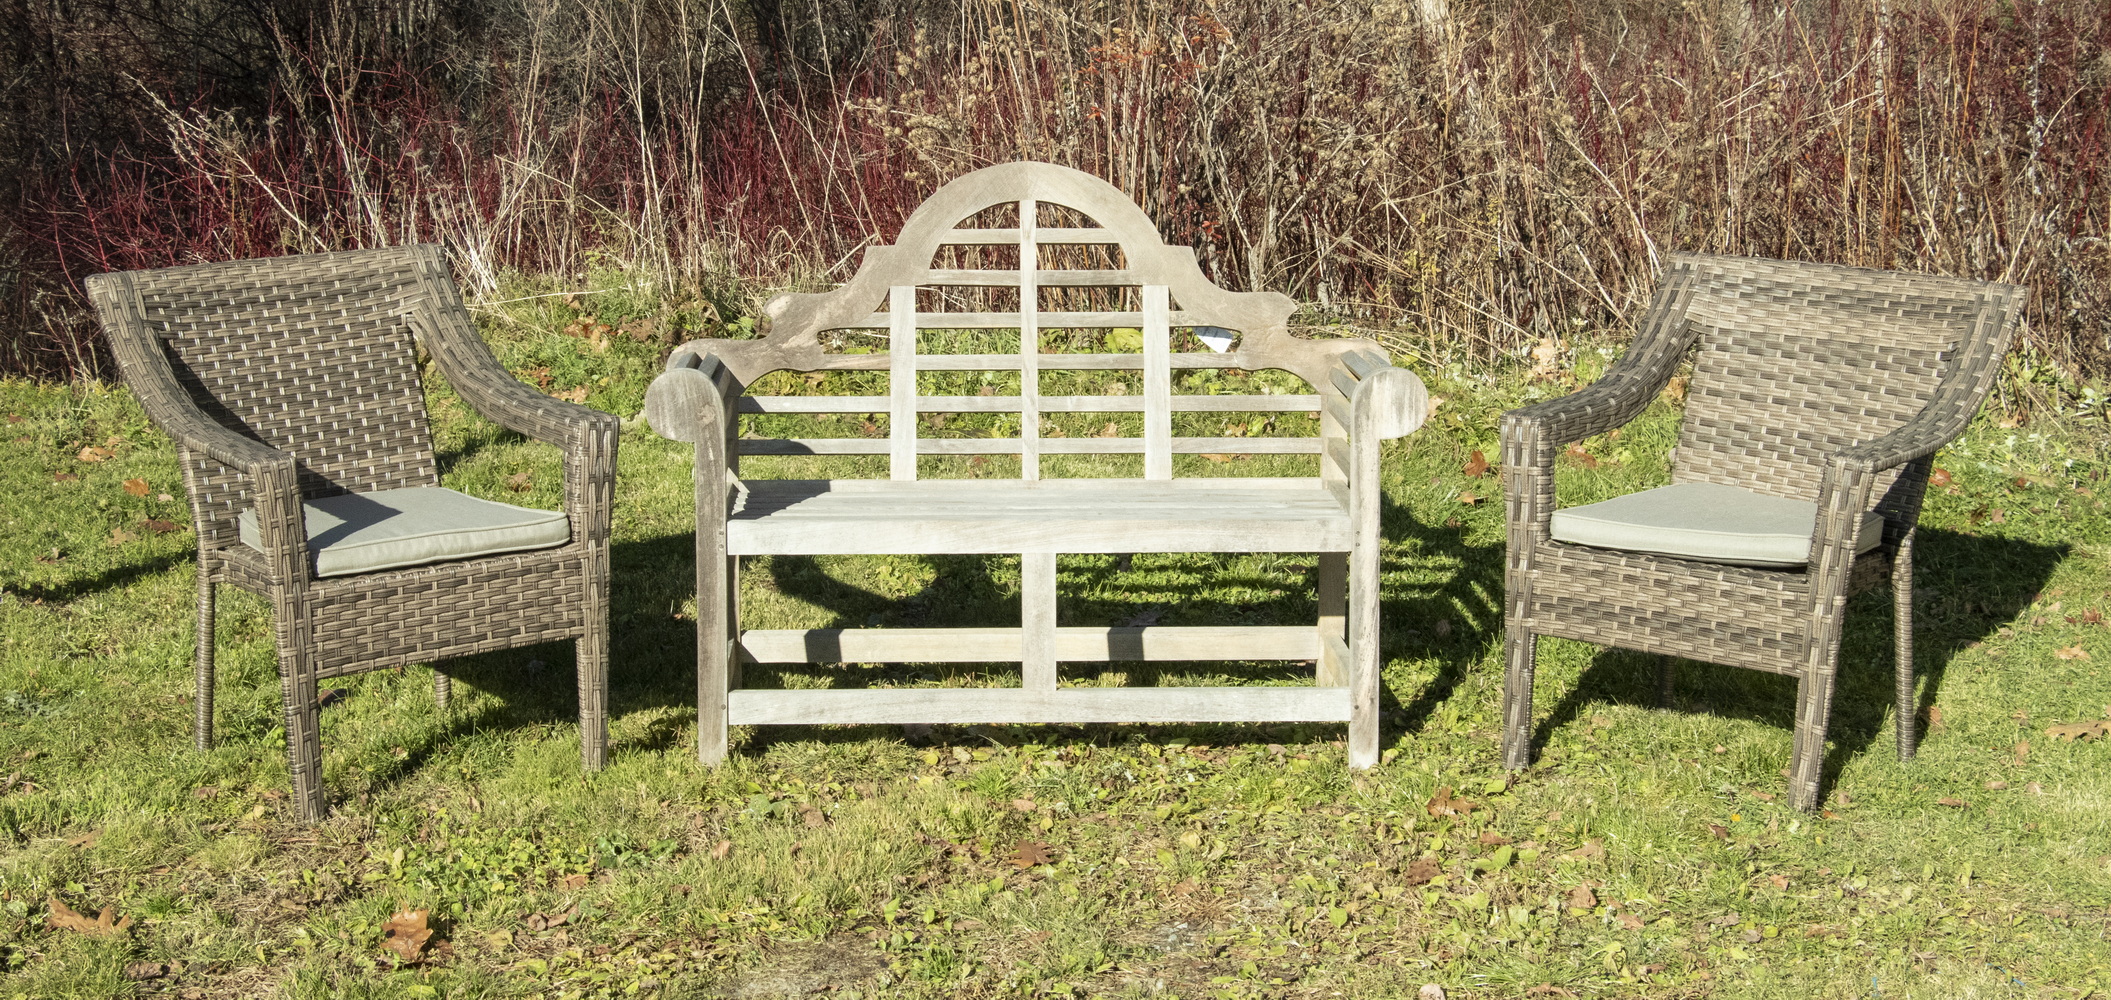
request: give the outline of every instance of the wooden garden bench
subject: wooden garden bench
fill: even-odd
[[[1295,303],[1283,294],[1225,292],[1202,275],[1191,249],[1164,245],[1148,216],[1114,187],[1084,172],[1037,162],[979,169],[948,184],[917,209],[892,246],[871,246],[852,280],[829,294],[782,294],[768,303],[758,340],[696,339],[679,347],[648,393],[647,419],[662,436],[696,443],[699,755],[709,765],[723,760],[729,724],[1348,721],[1351,767],[1378,761],[1379,443],[1417,429],[1427,412],[1425,387],[1368,339],[1294,340],[1286,328]],[[1020,553],[1022,627],[740,630],[736,594],[741,555]],[[1310,627],[1060,627],[1055,619],[1058,553],[1309,552],[1318,554],[1318,621]],[[741,660],[763,663],[1020,662],[1020,688],[741,689]],[[1059,661],[1310,660],[1317,664],[1313,687],[1066,687],[1058,684]],[[764,455],[886,455],[886,479],[741,480],[741,457]],[[883,437],[760,439],[742,435],[740,417],[819,413],[885,414]],[[1179,414],[1318,414],[1314,436],[1174,436]],[[1286,370],[1309,384],[1309,394],[1176,394],[1176,370]],[[885,372],[886,395],[753,395],[749,388],[774,372]],[[1016,437],[919,437],[923,414],[1017,414]],[[1141,373],[1139,393],[1044,395],[1044,383],[1081,372]],[[1232,454],[1317,456],[1301,477],[1225,477]],[[1078,456],[1141,455],[1141,478],[1053,478]],[[927,331],[966,331],[1003,339],[1004,353],[937,353],[917,343]],[[1141,436],[1058,435],[1060,414],[1141,421]],[[977,472],[1017,465],[1017,479],[919,478],[952,456],[992,456]],[[1019,386],[1014,394],[927,394],[921,387],[975,372]],[[1237,338],[1225,351],[1174,352],[1174,337]],[[885,353],[841,350],[860,331],[884,331]],[[1119,353],[1051,353],[1061,334],[1094,347],[1137,348]],[[1219,475],[1175,477],[1176,467]]]

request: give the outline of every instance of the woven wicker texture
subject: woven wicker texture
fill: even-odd
[[[1677,657],[1794,675],[1800,679],[1789,799],[1800,809],[1816,805],[1846,598],[1889,579],[1895,593],[1898,752],[1910,759],[1915,743],[1910,589],[1913,534],[1933,453],[1962,432],[1991,386],[2008,345],[2022,290],[2014,286],[1862,269],[1750,259],[1674,255],[1629,351],[1601,380],[1574,395],[1510,412],[1502,424],[1508,542],[1504,763],[1515,770],[1530,763],[1535,638],[1551,635]],[[1555,506],[1553,461],[1563,446],[1626,424],[1662,391],[1689,353],[1694,365],[1672,479],[1721,483],[1818,504],[1818,518],[1806,569],[1754,569],[1555,543],[1547,535]],[[1858,558],[1854,551],[1860,515],[1872,509],[1885,518],[1884,544]]]
[[[617,422],[606,414],[549,398],[511,378],[476,334],[438,247],[414,246],[100,275],[88,280],[89,292],[125,377],[147,412],[178,444],[199,541],[196,743],[211,745],[215,586],[229,583],[272,599],[295,803],[306,821],[324,815],[316,681],[357,672],[564,639],[576,639],[584,765],[597,770],[605,758],[608,559]],[[413,338],[424,345],[464,402],[505,427],[563,449],[571,541],[561,547],[326,579],[316,579],[300,515],[303,500],[352,492],[439,485]],[[236,517],[254,508],[262,549],[239,542]],[[450,686],[442,673],[435,693],[444,705]]]

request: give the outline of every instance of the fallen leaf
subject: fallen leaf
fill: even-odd
[[[1605,853],[1602,839],[1595,838],[1576,848],[1566,853],[1563,857],[1584,860],[1604,859]]]
[[[1427,399],[1425,414],[1425,421],[1433,417],[1437,412],[1448,400],[1444,397],[1432,394]]]
[[[1943,722],[1943,711],[1939,705],[1931,705],[1926,714],[1926,728],[1931,729],[1941,726]]]
[[[2030,794],[2034,795],[2044,795],[2042,784],[2038,782],[2030,782],[2025,786],[2025,790]]]
[[[1052,857],[1046,844],[1037,841],[1022,839],[1017,842],[1011,863],[1018,868],[1025,869],[1040,865],[1052,863]]]
[[[105,447],[89,446],[81,449],[76,456],[79,461],[90,463],[100,463],[113,457],[114,453]]]
[[[1617,922],[1626,930],[1640,930],[1646,924],[1642,919],[1631,914],[1621,913],[1616,918]]]
[[[2006,790],[2009,786],[2008,782],[1996,780],[1986,782],[1984,786],[1988,791],[1995,791]]]
[[[1477,478],[1483,476],[1488,472],[1490,465],[1482,451],[1474,450],[1461,470],[1466,476]]]
[[[9,414],[7,418],[9,424],[19,423],[22,422],[24,418],[16,414]]]
[[[579,911],[579,905],[575,902],[560,911],[547,915],[539,913],[530,914],[524,922],[530,931],[538,933],[564,925],[576,917]]]
[[[169,974],[170,969],[166,963],[156,962],[131,962],[123,966],[122,977],[129,981],[142,981],[161,978]]]
[[[1782,890],[1786,890],[1790,884],[1790,880],[1784,876],[1777,874],[1768,876],[1769,882],[1777,889]]]
[[[161,502],[170,502],[174,500],[173,496],[167,493],[162,493],[157,495],[156,499]]]
[[[1459,504],[1471,506],[1478,504],[1482,498],[1476,494],[1471,492],[1461,492],[1458,497]]]
[[[1929,479],[1929,485],[1936,487],[1949,487],[1953,481],[1952,473],[1943,468],[1937,467],[1932,470]]]
[[[123,488],[128,494],[139,497],[145,497],[151,490],[145,479],[133,478],[124,480],[122,484]]]
[[[1776,798],[1775,794],[1767,792],[1754,790],[1751,795],[1762,801],[1772,801]]]
[[[125,932],[132,926],[133,920],[128,916],[121,919],[114,917],[112,909],[103,907],[95,918],[91,919],[75,911],[54,896],[47,899],[47,923],[54,928],[70,930],[92,936],[101,936]]]
[[[1575,992],[1547,983],[1542,984],[1529,988],[1526,992],[1526,996],[1545,996],[1571,998],[1576,996]]]
[[[1434,858],[1421,858],[1409,864],[1402,874],[1405,884],[1410,887],[1426,884],[1441,873],[1441,864]]]
[[[2104,621],[2104,615],[2100,610],[2094,609],[2088,609],[2081,614],[2080,618],[2081,622],[2087,624],[2102,624]]]
[[[351,693],[349,689],[325,688],[318,691],[316,701],[317,708],[327,707],[342,701]]]
[[[1115,422],[1109,421],[1097,432],[1095,436],[1103,438],[1115,438],[1120,436],[1119,428]]]
[[[2081,740],[2085,742],[2111,736],[2111,721],[2103,720],[2051,726],[2046,730],[2048,735],[2066,741]]]
[[[1565,898],[1565,903],[1568,908],[1579,910],[1590,910],[1598,905],[1598,901],[1592,889],[1586,886],[1578,886],[1570,891]]]
[[[99,827],[66,839],[66,843],[70,846],[77,848],[84,848],[93,846],[104,833]]]
[[[800,813],[803,822],[807,827],[816,828],[827,825],[828,819],[823,810],[809,806]]]
[[[584,887],[589,880],[589,875],[582,873],[574,873],[560,878],[557,883],[559,888],[568,891],[573,891]]]
[[[174,522],[163,519],[153,518],[147,518],[140,523],[143,528],[156,534],[163,534],[181,530],[181,526]]]
[[[733,845],[729,838],[716,843],[710,852],[710,856],[715,860],[725,860],[731,852]]]
[[[575,403],[583,403],[588,396],[588,386],[582,385],[572,389],[558,391],[551,394],[554,398]]]
[[[2091,658],[2089,653],[2084,650],[2078,645],[2056,650],[2054,654],[2056,658],[2067,661],[2080,660],[2087,660]]]
[[[1969,804],[1962,800],[1951,797],[1942,797],[1937,800],[1937,804],[1945,807],[1956,808],[1967,808]]]
[[[112,545],[121,545],[136,540],[139,536],[123,528],[113,528],[108,543]]]
[[[1465,815],[1479,806],[1469,801],[1452,797],[1452,786],[1446,785],[1439,788],[1434,796],[1426,805],[1427,813],[1433,817]]]
[[[1584,448],[1581,442],[1575,442],[1568,445],[1563,454],[1578,461],[1585,467],[1594,469],[1598,467],[1599,461],[1596,457],[1589,454]]]
[[[521,472],[506,477],[504,482],[507,488],[514,492],[524,492],[532,488],[532,481],[531,474],[527,472]]]
[[[1732,927],[1742,922],[1741,914],[1736,911],[1731,911],[1709,921],[1711,925],[1722,927]]]
[[[1499,846],[1511,843],[1509,839],[1494,830],[1485,830],[1477,837],[1477,843],[1483,846]]]
[[[1418,992],[1416,1000],[1446,1000],[1446,993],[1440,985],[1432,983],[1422,985]]]
[[[72,473],[62,472],[58,472],[54,474],[54,481],[61,482],[78,480],[78,475]]]
[[[429,910],[424,909],[398,911],[383,924],[381,947],[395,956],[399,964],[415,963],[421,959],[425,947],[434,932],[428,925]]]
[[[1707,827],[1711,834],[1718,839],[1727,839],[1729,831],[1727,827],[1717,824],[1709,823]]]
[[[221,790],[217,787],[208,785],[195,788],[193,792],[194,797],[203,800],[207,800],[216,798],[221,794]]]
[[[1019,798],[1012,800],[1011,804],[1015,811],[1023,813],[1030,813],[1036,811],[1039,805],[1029,798]]]

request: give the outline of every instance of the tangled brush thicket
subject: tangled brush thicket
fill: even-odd
[[[268,4],[199,0],[189,21],[145,23],[112,2],[63,21],[25,4],[0,146],[6,174],[0,367],[45,375],[105,372],[76,288],[93,271],[425,239],[447,241],[466,280],[489,287],[502,269],[570,276],[601,256],[684,285],[722,289],[835,281],[942,181],[988,162],[1037,157],[1096,172],[1139,199],[1173,241],[1191,244],[1220,283],[1286,289],[1332,319],[1395,330],[1485,358],[1515,353],[1578,330],[1621,329],[1669,250],[1751,254],[1997,278],[2030,285],[2026,352],[2067,379],[2111,375],[2111,7],[2091,0],[1895,0],[1819,3],[1629,0],[1605,4],[1176,0],[1027,5],[1005,0],[655,0]]]

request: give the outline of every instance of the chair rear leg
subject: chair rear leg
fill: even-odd
[[[194,713],[194,742],[197,750],[210,750],[214,745],[216,585],[211,578],[209,568],[201,563],[198,569]]]
[[[1672,705],[1674,689],[1674,658],[1668,655],[1659,655],[1657,659],[1657,699],[1659,708],[1668,708]]]
[[[1917,750],[1917,700],[1915,696],[1915,669],[1913,656],[1912,573],[1912,546],[1916,532],[1909,530],[1902,539],[1892,567],[1895,627],[1895,668],[1897,751],[1901,762],[1912,760]]]
[[[728,756],[727,705],[731,688],[737,684],[735,655],[732,641],[738,615],[733,600],[735,557],[724,556],[722,547],[707,553],[705,545],[699,544],[697,567],[698,602],[697,611],[697,752],[700,763],[716,769]]]
[[[1379,552],[1375,537],[1360,540],[1350,557],[1348,634],[1351,714],[1348,735],[1348,762],[1351,769],[1371,768],[1379,762],[1381,737],[1379,713],[1381,672],[1380,637]]]
[[[1507,770],[1519,771],[1529,767],[1532,735],[1533,686],[1535,677],[1536,635],[1515,621],[1507,624],[1505,645],[1506,667],[1504,690],[1504,726],[1503,749],[1504,766]]]
[[[1792,808],[1808,811],[1817,808],[1835,675],[1833,667],[1829,663],[1821,669],[1806,671],[1799,684],[1797,713],[1788,802]]]
[[[451,677],[435,669],[434,680],[434,693],[436,706],[443,711],[449,707],[451,700]]]

